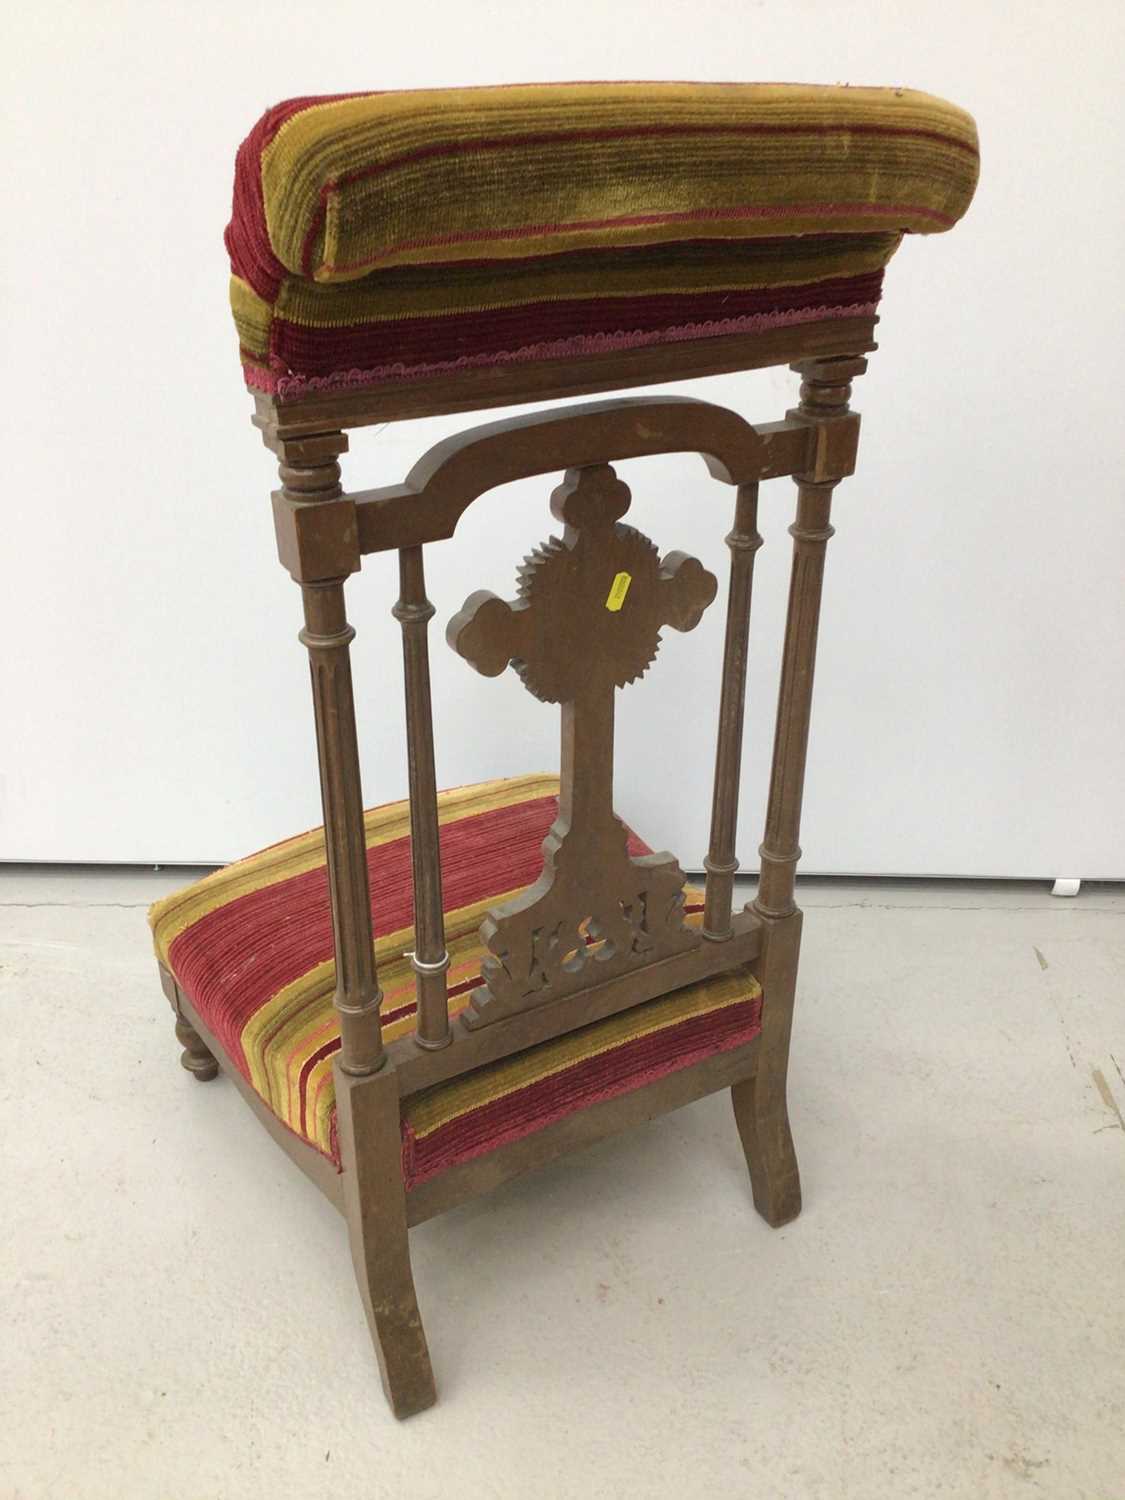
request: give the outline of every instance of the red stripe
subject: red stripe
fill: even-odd
[[[247,387],[275,393],[281,402],[295,400],[314,391],[356,389],[387,381],[416,381],[433,375],[458,373],[470,368],[571,358],[714,337],[758,333],[764,329],[787,327],[826,319],[874,317],[878,304],[874,302],[782,310],[728,319],[712,319],[703,324],[678,325],[654,330],[578,335],[526,345],[520,349],[407,366],[403,361],[365,369],[345,369],[326,376],[287,375],[280,359],[269,371],[251,361],[243,367]]]
[[[169,961],[177,979],[237,1066],[250,1077],[240,1038],[248,1020],[280,990],[334,955],[326,869],[324,865],[240,897],[201,917],[170,944]],[[541,845],[558,810],[555,798],[548,796],[464,818],[443,826],[440,836],[445,910],[453,911],[534,882],[542,868]],[[405,836],[367,851],[374,932],[378,937],[412,925],[413,912],[410,838]],[[631,835],[628,849],[635,855],[651,852],[643,842]]]

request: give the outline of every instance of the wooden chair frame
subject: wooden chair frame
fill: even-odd
[[[160,970],[188,1068],[201,1081],[226,1071],[285,1150],[346,1216],[356,1273],[388,1398],[400,1418],[431,1405],[436,1395],[410,1267],[408,1228],[559,1155],[722,1088],[730,1088],[757,1209],[775,1227],[797,1216],[802,1198],[787,1112],[786,1076],[801,927],[794,889],[822,581],[833,486],[854,470],[860,418],[848,408],[851,379],[864,370],[876,319],[849,317],[758,334],[461,373],[364,392],[325,393],[286,403],[258,395],[255,421],[278,458],[282,487],[273,495],[279,557],[301,587],[316,720],[333,922],[341,1045],[335,1071],[342,1172],[280,1124],[232,1065],[170,972]],[[568,522],[620,514],[620,490],[606,466],[617,460],[677,451],[699,452],[715,478],[735,488],[725,635],[702,940],[685,946],[674,940],[592,984],[579,977],[524,1004],[514,1001],[448,1019],[427,631],[434,610],[425,593],[423,547],[453,536],[460,515],[479,495],[511,479],[567,470],[554,508]],[[400,1156],[400,1101],[418,1091],[702,978],[749,962],[763,987],[763,1029],[753,1041],[579,1112],[405,1191]],[[399,552],[401,592],[393,611],[403,631],[419,1012],[416,1035],[383,1047],[372,934],[344,584],[367,553]],[[729,409],[676,396],[613,399],[485,424],[436,445],[398,486],[344,494],[338,460],[347,447],[346,428],[416,416],[591,393],[776,364],[789,364],[803,375],[800,404],[781,421],[753,427]],[[798,490],[790,591],[759,887],[751,907],[732,911],[743,726],[759,484],[782,475],[794,477]],[[564,817],[547,842],[598,850],[605,827],[593,828],[594,782],[605,785],[612,759],[612,729],[595,713],[576,728],[574,705],[558,694],[564,728]],[[454,642],[494,656],[490,672],[506,665],[508,646],[491,639],[489,617],[509,608],[474,599],[450,627]],[[673,623],[689,629],[705,592],[698,571]],[[546,648],[552,669],[565,666],[567,643]],[[685,562],[668,558],[661,577],[670,581]]]

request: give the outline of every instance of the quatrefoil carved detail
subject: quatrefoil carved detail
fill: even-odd
[[[607,463],[569,471],[550,502],[565,531],[535,550],[520,567],[517,599],[507,602],[484,590],[472,595],[448,626],[451,646],[484,676],[498,676],[510,663],[534,697],[562,705],[562,766],[559,814],[544,844],[544,868],[539,880],[519,897],[490,912],[480,932],[492,956],[482,967],[485,986],[476,992],[464,1017],[469,1026],[484,1024],[685,950],[700,942],[683,924],[683,871],[670,853],[630,856],[627,831],[612,811],[614,692],[641,677],[657,655],[662,627],[692,630],[716,594],[716,580],[696,559],[674,552],[660,560],[652,541],[621,521],[631,494]]]

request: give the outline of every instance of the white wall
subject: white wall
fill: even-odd
[[[703,0],[660,7],[646,0],[375,5],[370,0],[53,3],[8,14],[3,112],[3,393],[4,543],[0,859],[221,861],[320,820],[297,592],[275,561],[268,498],[275,472],[251,425],[226,308],[224,248],[234,147],[266,104],[297,93],[503,80],[632,77],[797,79],[907,84],[949,96],[977,114],[983,143],[983,183],[968,219],[949,236],[908,242],[889,270],[878,353],[856,394],[866,422],[860,473],[841,490],[829,562],[804,841],[808,871],[1125,877],[1122,327],[1122,15],[1120,0],[1009,1]],[[721,622],[718,608],[693,637],[670,636],[657,670],[622,699],[620,805],[694,867],[703,853]],[[440,777],[446,784],[556,762],[555,715],[509,681],[484,683],[433,635]],[[367,800],[387,800],[405,791],[400,675],[390,566],[377,558],[352,586]],[[443,622],[473,586],[507,592],[518,557],[552,528],[543,481],[499,492],[468,516],[457,544],[431,549],[430,590]],[[783,606],[792,485],[766,488],[741,856],[752,867],[759,835]],[[664,548],[689,547],[721,569],[731,494],[685,457],[623,466],[636,491],[632,517]],[[451,419],[356,435],[345,478],[356,487],[395,480]],[[775,371],[683,386],[770,421],[792,403],[792,377]]]

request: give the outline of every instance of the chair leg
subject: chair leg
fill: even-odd
[[[175,1033],[184,1050],[181,1055],[181,1064],[197,1081],[204,1082],[214,1079],[219,1071],[218,1062],[189,1022],[180,1015],[176,1016]]]
[[[218,1076],[219,1068],[214,1056],[182,1012],[180,995],[175,981],[170,971],[158,961],[158,972],[162,990],[172,1009],[175,1020],[175,1033],[184,1050],[181,1055],[181,1065],[202,1083]]]
[[[750,1174],[755,1208],[772,1227],[779,1227],[796,1218],[802,1208],[799,1170],[789,1123],[786,1094],[788,1059],[802,914],[798,911],[781,920],[767,923],[765,956],[761,974],[763,993],[763,1025],[755,1074],[733,1086],[731,1091],[735,1117]]]
[[[336,1068],[337,1126],[343,1167],[345,1204],[353,1262],[386,1396],[396,1417],[406,1418],[433,1405],[436,1395],[431,1365],[415,1291],[410,1260],[404,1186],[402,1178],[399,1093],[393,1067],[388,1062],[376,1074],[353,1077]]]

